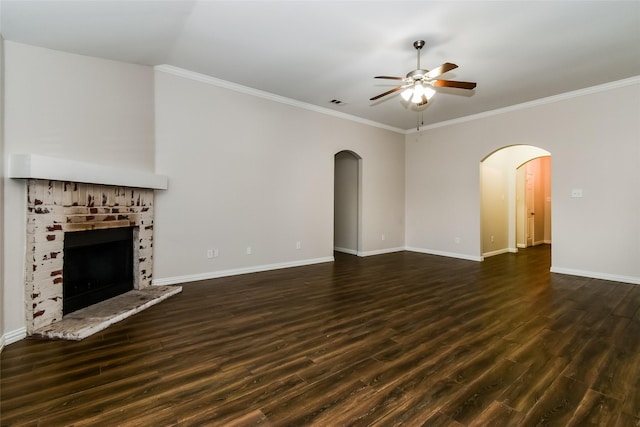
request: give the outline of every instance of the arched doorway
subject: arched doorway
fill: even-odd
[[[531,244],[540,243],[550,243],[551,239],[550,211],[551,207],[551,172],[550,153],[542,148],[528,145],[515,145],[502,148],[491,153],[480,161],[481,202],[481,252],[483,257],[509,252],[517,252],[518,247],[526,247],[526,237],[524,244],[517,239],[527,235],[522,233],[523,212],[527,213],[526,186],[527,168],[518,170],[533,159],[544,158],[549,159],[544,168],[538,164],[529,168],[529,183],[536,186],[532,192],[537,194],[537,201],[531,200],[528,213],[532,219],[536,214],[533,204],[537,203],[540,212],[539,219],[535,218],[538,224],[547,217],[547,238],[537,239],[532,235]],[[540,209],[540,199],[547,205]],[[545,227],[543,223],[538,231],[543,231]],[[535,168],[536,177],[531,176]]]
[[[360,175],[360,167],[361,157],[354,152],[345,150],[338,152],[335,156],[334,181],[334,250],[358,256],[360,249],[360,193],[361,182]]]

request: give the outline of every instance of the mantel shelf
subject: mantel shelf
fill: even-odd
[[[9,156],[8,175],[11,178],[38,179],[77,182],[95,184],[111,185],[164,190],[168,189],[168,178],[163,175],[158,175],[153,173],[64,159],[60,158],[29,154],[14,154]]]

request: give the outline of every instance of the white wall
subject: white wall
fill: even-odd
[[[358,254],[358,214],[359,196],[358,192],[359,182],[359,159],[352,153],[347,151],[343,151],[335,155],[334,208],[334,249],[340,251],[352,254]]]
[[[512,204],[509,195],[509,171],[508,150],[499,150],[480,164],[481,206],[481,239],[483,256],[506,252],[509,248],[509,208]]]
[[[635,79],[585,91],[574,97],[568,95],[519,109],[514,108],[497,115],[484,115],[475,119],[431,128],[406,136],[407,246],[426,252],[443,253],[470,259],[480,259],[480,189],[478,164],[485,156],[502,147],[517,144],[525,144],[540,147],[550,152],[553,160],[552,185],[552,271],[640,283],[640,193],[638,189],[640,177],[640,83]],[[573,188],[583,189],[584,198],[570,198]]]
[[[153,72],[152,68],[66,53],[5,41],[5,125],[4,158],[15,153],[36,154],[147,171],[154,171]],[[24,328],[24,278],[26,198],[24,180],[6,179],[4,191],[4,223],[5,239],[3,247],[5,292],[3,304],[5,331],[18,331]]]
[[[288,265],[330,260],[333,255],[334,156],[338,151],[351,150],[362,156],[362,192],[363,222],[362,251],[370,253],[404,247],[404,135],[217,86],[201,76],[188,78],[157,70],[155,79],[156,123],[156,172],[169,176],[169,190],[157,193],[154,252],[154,279],[156,283],[172,283]],[[220,256],[207,259],[207,249],[217,249]],[[246,255],[246,247],[252,247],[252,255]],[[299,240],[301,248],[295,249]]]
[[[0,160],[0,248],[0,308],[3,308],[0,311],[0,352],[5,344],[4,311],[4,223],[4,184],[5,176],[4,153],[4,66],[4,39],[0,33]]]

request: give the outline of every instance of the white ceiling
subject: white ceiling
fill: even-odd
[[[478,82],[474,92],[443,88],[421,112],[426,125],[640,75],[640,1],[238,1],[149,1],[131,0],[115,1],[1,0],[1,30],[5,39],[64,51],[148,65],[167,64],[402,129],[415,128],[419,114],[405,106],[397,93],[372,103],[368,99],[395,86],[394,81],[372,79],[381,74],[402,76],[417,67],[413,40],[426,40],[421,59],[422,68],[432,69],[446,61],[460,65],[442,78]],[[328,102],[334,98],[344,102],[338,106]]]

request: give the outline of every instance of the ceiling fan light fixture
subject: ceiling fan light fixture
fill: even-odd
[[[417,104],[421,103],[422,99],[422,90],[417,89],[417,88],[418,87],[414,88],[411,100],[412,103]]]
[[[410,87],[408,87],[401,92],[401,97],[407,102],[411,100],[413,93],[413,89]]]
[[[415,104],[419,104],[424,103],[423,95],[429,101],[434,95],[436,93],[434,89],[429,86],[426,86],[420,83],[417,83],[412,86],[404,90],[401,94],[402,98],[406,101],[410,101]]]
[[[432,87],[428,86],[424,87],[424,92],[423,92],[427,99],[429,100],[434,96],[436,92]]]
[[[414,85],[414,96],[416,95],[421,97],[424,93],[425,87],[420,83],[419,82]]]

